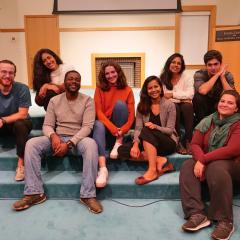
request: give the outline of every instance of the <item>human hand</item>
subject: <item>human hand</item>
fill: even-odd
[[[227,64],[222,64],[219,71],[218,72],[219,76],[221,76],[221,77],[225,75],[227,70],[228,66]]]
[[[152,123],[153,122],[147,122],[146,121],[145,126],[151,129],[156,129],[157,127],[157,125]]]
[[[197,161],[194,167],[194,175],[198,178],[199,178],[200,181],[203,181],[205,178],[204,174],[205,166],[199,161]]]
[[[53,154],[55,156],[62,157],[66,154],[68,150],[68,146],[67,143],[64,142],[60,143],[60,144],[56,149]]]
[[[165,92],[164,95],[164,97],[168,98],[168,99],[173,97],[173,93],[171,92]]]
[[[61,92],[60,88],[57,86],[53,84],[48,84],[47,89],[47,90],[51,90],[58,94]]]
[[[60,147],[61,143],[61,140],[59,136],[55,133],[53,133],[52,135],[51,133],[50,140],[51,138],[52,149],[54,153],[57,152]]]
[[[0,119],[0,128],[2,128],[4,124],[3,125],[3,121],[4,120]]]
[[[47,88],[48,84],[44,84],[40,89],[38,95],[42,98],[44,98],[46,94],[47,90]]]
[[[130,151],[130,156],[133,158],[137,159],[140,155],[140,150],[138,146],[139,145],[136,145],[134,144]]]

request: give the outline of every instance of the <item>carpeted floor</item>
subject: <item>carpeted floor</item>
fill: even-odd
[[[189,234],[182,232],[180,227],[184,222],[180,201],[163,201],[155,202],[157,199],[149,200],[144,200],[118,199],[122,203],[136,206],[140,206],[153,202],[153,204],[142,207],[131,207],[125,206],[111,200],[103,200],[104,212],[98,215],[92,214],[82,205],[76,200],[50,200],[40,205],[35,206],[23,212],[14,212],[10,207],[14,200],[0,200],[0,239],[17,240],[73,240],[140,240],[168,240],[172,239],[181,240],[204,240],[209,239],[213,226],[194,234]],[[230,240],[235,240],[240,239],[240,208],[234,205],[234,218],[236,231]],[[240,205],[239,200],[234,203]]]

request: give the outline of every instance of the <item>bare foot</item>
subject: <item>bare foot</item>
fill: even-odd
[[[161,171],[164,165],[167,161],[167,158],[165,157],[157,156],[157,168],[158,172]]]

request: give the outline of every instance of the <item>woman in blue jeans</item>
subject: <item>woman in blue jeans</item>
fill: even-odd
[[[106,139],[110,146],[114,144],[110,154],[111,159],[116,159],[118,156],[117,149],[122,144],[123,136],[131,127],[134,121],[134,98],[132,90],[127,84],[126,77],[119,64],[111,61],[104,62],[100,70],[98,78],[98,83],[94,97],[96,109],[96,115],[97,119],[94,126],[93,137],[98,144],[99,158],[99,169],[98,176],[96,180],[96,187],[102,187],[106,186],[108,177],[108,171],[106,167],[106,155],[105,151],[106,147]]]

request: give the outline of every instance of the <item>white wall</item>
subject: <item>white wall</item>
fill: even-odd
[[[145,72],[146,76],[154,74],[159,75],[162,67],[167,57],[174,52],[174,36],[175,32],[170,30],[164,31],[161,30],[157,31],[126,31],[88,32],[66,33],[61,33],[60,37],[61,41],[61,55],[65,62],[73,64],[82,75],[82,85],[91,85],[92,80],[91,77],[91,53],[125,53],[144,52],[146,56]]]
[[[82,73],[84,84],[91,85],[91,53],[132,52],[145,52],[146,56],[146,76],[152,74],[159,74],[160,71],[167,57],[174,52],[174,44],[175,38],[173,30],[157,30],[153,31],[107,31],[79,32],[61,32],[60,39],[61,57],[65,62],[76,65],[76,68]],[[59,15],[60,28],[68,28],[81,27],[85,28],[92,27],[119,27],[130,26],[134,27],[149,26],[174,26],[175,20],[174,14],[153,14],[126,14],[79,15]],[[51,14],[53,9],[53,0],[43,0],[39,1],[33,0],[0,0],[0,28],[7,29],[11,28],[20,29],[24,29],[24,15],[40,15]],[[18,69],[17,80],[27,83],[27,73],[25,39],[24,32],[18,32],[6,33],[0,32],[0,59],[7,58],[16,62]],[[182,5],[217,5],[217,24],[225,25],[226,24],[240,24],[239,15],[240,0],[182,0]]]

